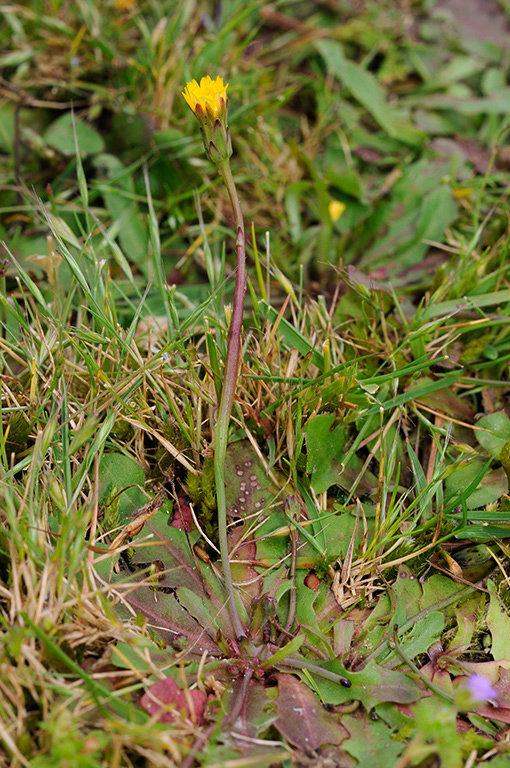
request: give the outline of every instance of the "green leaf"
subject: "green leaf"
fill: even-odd
[[[259,512],[267,512],[270,506],[273,514],[276,510],[272,505],[279,490],[266,474],[265,468],[249,440],[233,442],[228,446],[225,461],[225,475],[227,479],[226,492],[226,503],[228,512],[233,516],[249,517]]]
[[[350,738],[342,744],[342,748],[358,760],[359,766],[374,768],[393,768],[404,747],[403,743],[392,740],[390,730],[382,719],[371,720],[363,710],[358,710],[354,715],[343,715],[342,722],[349,732]]]
[[[320,40],[315,44],[317,49],[324,59],[328,70],[334,74],[360,103],[368,110],[379,124],[390,136],[406,144],[415,145],[422,143],[425,138],[424,134],[402,118],[394,108],[388,104],[385,92],[380,86],[373,75],[359,65],[345,58],[342,47],[337,41],[329,40]]]
[[[338,483],[343,468],[342,459],[344,454],[345,430],[339,426],[332,428],[336,417],[334,413],[318,415],[309,421],[306,431],[307,457],[307,471],[312,474],[312,486],[316,493],[327,491],[330,486]]]
[[[508,483],[504,472],[500,467],[498,470],[486,473],[478,483],[477,488],[464,499],[467,510],[472,510],[486,505],[499,499],[502,493],[506,492]],[[445,483],[446,496],[453,498],[458,491],[465,492],[469,487],[482,473],[485,466],[484,462],[477,459],[472,459],[464,466],[453,472],[446,478]]]
[[[101,154],[94,160],[94,165],[101,174],[104,180],[94,185],[100,190],[107,209],[113,221],[109,232],[110,236],[118,235],[119,242],[124,252],[133,262],[137,264],[146,260],[148,252],[148,235],[147,228],[140,216],[139,206],[135,199],[135,186],[131,170],[125,167],[119,159],[113,155],[107,154]]]
[[[364,196],[364,191],[361,179],[358,173],[353,169],[349,169],[343,172],[339,172],[332,169],[328,169],[326,175],[329,182],[340,191],[357,199],[362,200]]]
[[[306,640],[304,633],[303,633],[296,636],[288,643],[279,649],[267,659],[260,664],[261,668],[266,669],[273,667],[284,660],[292,654],[298,651]]]
[[[397,670],[391,670],[378,665],[375,661],[371,661],[359,672],[346,671],[337,660],[329,662],[316,662],[317,665],[334,672],[350,680],[352,684],[352,688],[344,688],[337,683],[313,674],[314,685],[324,701],[335,705],[354,699],[358,699],[368,711],[381,702],[410,703],[420,698],[423,692],[404,672]]]
[[[253,682],[244,694],[242,708],[235,722],[235,731],[236,735],[240,734],[248,740],[259,738],[265,733],[278,717],[276,703],[269,698],[266,687],[261,683]],[[226,694],[225,708],[227,712],[231,710],[241,693],[243,677],[233,680],[232,686]],[[274,742],[269,746],[274,752]],[[250,751],[254,747],[249,745]]]
[[[74,130],[72,112],[67,112],[52,123],[46,130],[44,134],[44,140],[48,144],[56,149],[64,155],[73,156],[76,151]],[[100,134],[93,128],[82,120],[75,117],[76,137],[79,150],[81,155],[94,154],[104,151],[104,141]]]
[[[118,493],[118,513],[121,520],[146,505],[150,499],[143,492],[144,472],[141,466],[131,458],[122,453],[105,453],[100,460],[99,469],[99,477],[100,489],[99,502],[104,504],[112,499],[108,498],[112,492]]]
[[[510,438],[510,420],[504,412],[500,411],[495,413],[490,414],[480,419],[477,423],[476,437],[481,446],[490,453],[493,457],[498,458],[504,445]]]
[[[492,643],[491,652],[495,661],[510,660],[510,617],[495,593],[495,586],[493,582],[489,581],[487,587],[491,591],[490,598],[490,602],[486,618],[488,627],[492,637]]]
[[[400,645],[402,649],[411,660],[420,654],[426,653],[433,644],[438,641],[445,626],[445,619],[444,614],[439,611],[434,611],[416,622],[411,629],[400,641]],[[397,666],[402,662],[397,657],[393,657],[389,666]],[[388,664],[387,659],[384,664]]]

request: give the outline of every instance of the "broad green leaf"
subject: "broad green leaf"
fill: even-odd
[[[337,683],[313,674],[314,684],[324,701],[333,704],[338,704],[355,699],[359,699],[368,711],[381,702],[409,703],[420,698],[423,692],[405,673],[399,670],[391,670],[379,665],[374,661],[370,661],[360,672],[346,671],[338,661],[329,662],[321,662],[317,664],[350,680],[352,684],[351,688],[345,688]]]
[[[510,438],[510,420],[504,412],[501,411],[482,417],[477,423],[476,437],[481,446],[487,450],[490,454],[496,458],[500,455],[501,451],[505,444]]]
[[[410,616],[417,614],[421,610],[420,603],[423,593],[423,589],[418,580],[409,567],[401,565],[398,572],[397,579],[393,585],[392,590],[397,597],[398,604],[404,606],[403,617],[398,617],[395,613],[392,621],[400,624]]]
[[[100,487],[99,502],[103,504],[109,502],[118,503],[118,515],[120,520],[134,513],[148,503],[149,499],[147,495],[143,493],[144,477],[144,472],[141,466],[127,455],[120,453],[105,453],[100,460],[99,469],[99,481]],[[114,500],[113,494],[118,494]],[[105,514],[108,516],[108,509]]]
[[[240,734],[248,740],[259,738],[263,736],[278,717],[277,707],[275,702],[268,697],[267,690],[262,683],[253,682],[243,696],[243,704],[240,712],[235,722],[235,733]],[[230,689],[227,693],[225,705],[226,711],[230,711],[241,692],[243,681],[242,677],[234,680]],[[252,755],[252,745],[247,742],[247,747]],[[270,748],[274,750],[274,743]]]
[[[439,640],[445,625],[445,617],[443,613],[439,611],[433,611],[417,621],[403,638],[400,638],[400,646],[405,653],[410,659],[414,659],[418,655],[426,653],[433,644]],[[393,654],[390,662],[390,657],[386,657],[384,662],[388,667],[393,668],[401,664],[400,656]]]
[[[487,586],[491,593],[489,606],[486,619],[488,628],[491,633],[492,640],[491,653],[495,661],[510,660],[510,617],[505,607],[495,593],[495,586],[493,582],[489,581]]]
[[[374,76],[361,66],[345,58],[342,47],[339,42],[331,40],[319,40],[315,45],[322,56],[329,71],[337,77],[351,93],[372,115],[379,124],[391,137],[413,146],[423,142],[425,135],[404,119],[399,114],[393,107],[388,104],[386,95]]]
[[[278,494],[278,489],[268,476],[260,459],[249,440],[233,442],[228,447],[225,461],[226,495],[227,512],[234,517],[248,517],[262,511],[266,514],[270,511],[274,513],[278,510],[274,505],[275,498]]]
[[[147,624],[149,631],[157,635],[178,651],[187,650],[190,656],[201,657],[205,650],[212,655],[218,655],[218,645],[211,636],[214,632],[208,633],[204,627],[198,623],[185,607],[181,605],[174,594],[156,593],[153,588],[141,584],[130,591],[126,600],[129,604],[130,608],[135,611],[143,623]],[[132,614],[120,603],[116,609],[121,617],[132,620]]]
[[[459,601],[461,593],[464,597],[474,590],[467,586],[461,586],[448,577],[441,574],[435,574],[426,580],[423,586],[423,595],[420,601],[420,607],[422,611],[429,609],[436,610],[441,610]]]
[[[364,196],[364,191],[361,179],[358,173],[353,169],[349,169],[342,172],[327,169],[326,175],[329,182],[340,191],[357,199],[362,200]]]
[[[374,768],[394,768],[398,758],[404,748],[404,744],[400,741],[396,741],[392,739],[390,730],[382,719],[370,719],[362,709],[351,715],[342,716],[342,722],[349,732],[350,738],[342,744],[342,748],[358,760],[359,766]]]
[[[505,472],[501,469],[485,473],[475,489],[469,495],[464,496],[466,490],[477,477],[481,476],[486,465],[483,461],[473,458],[468,461],[466,465],[461,467],[447,476],[445,482],[446,498],[453,498],[461,491],[467,510],[473,510],[498,500],[502,494],[507,490],[508,484]]]
[[[45,142],[65,155],[72,156],[76,153],[75,136],[73,122],[73,117],[71,112],[67,112],[49,125],[44,134]],[[104,147],[104,141],[101,135],[93,128],[82,120],[75,117],[76,137],[79,150],[81,155],[96,154],[103,151]]]
[[[135,199],[135,187],[131,169],[125,167],[119,159],[113,155],[107,154],[102,154],[94,159],[94,165],[102,177],[95,185],[102,195],[116,231],[109,230],[110,237],[117,236],[124,253],[136,264],[146,260],[148,252],[148,234],[147,227],[142,220],[138,204]]]
[[[306,429],[307,459],[307,471],[312,474],[312,486],[316,493],[321,493],[327,490],[332,485],[338,483],[343,469],[342,460],[344,454],[345,432],[344,428],[339,426],[332,428],[336,417],[334,413],[328,413],[319,415],[310,420]]]

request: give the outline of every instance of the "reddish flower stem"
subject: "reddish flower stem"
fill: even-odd
[[[229,609],[234,631],[239,641],[246,636],[238,611],[235,592],[232,580],[228,548],[226,504],[224,467],[228,442],[228,433],[238,380],[241,349],[242,326],[246,285],[246,266],[244,221],[237,192],[228,160],[217,166],[226,185],[234,213],[236,228],[237,267],[234,300],[229,333],[222,392],[220,400],[215,432],[214,461],[218,518],[219,542],[225,586],[229,594]]]

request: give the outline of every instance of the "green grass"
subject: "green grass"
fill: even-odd
[[[284,766],[330,757],[339,766],[499,766],[507,764],[509,629],[508,530],[510,309],[507,206],[508,68],[498,45],[455,34],[435,3],[315,4],[113,2],[64,4],[56,0],[2,8],[0,107],[0,230],[4,248],[0,282],[0,766]],[[247,222],[249,275],[240,376],[226,457],[227,494],[232,570],[248,640],[238,645],[232,629],[221,575],[212,456],[233,292],[233,212],[180,91],[188,79],[220,73],[229,83],[232,166]],[[151,707],[157,680],[179,686],[181,715],[163,724]],[[470,703],[461,689],[475,671],[491,682],[498,705]],[[333,221],[334,200],[346,207]],[[501,2],[500,26],[509,12]]]

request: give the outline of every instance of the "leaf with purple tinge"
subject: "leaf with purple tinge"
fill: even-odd
[[[199,726],[204,724],[204,712],[207,701],[207,697],[204,692],[196,689],[184,691],[180,689],[173,679],[169,677],[154,683],[141,697],[140,704],[151,716],[156,716],[159,722],[166,723],[172,723],[182,715],[196,722]]]
[[[213,656],[221,655],[215,640],[211,635],[215,633],[211,627],[208,633],[189,613],[180,603],[174,594],[155,593],[153,589],[141,584],[124,598],[131,608],[146,620],[149,630],[158,634],[177,651],[187,650],[189,655],[200,656],[206,651]],[[116,610],[123,619],[131,616],[127,608],[119,603]]]
[[[224,591],[216,572],[212,567],[196,558],[191,548],[199,537],[199,531],[186,532],[168,524],[169,519],[167,515],[159,513],[145,523],[139,539],[147,538],[147,534],[152,534],[155,543],[148,546],[136,547],[137,538],[133,541],[134,553],[130,562],[135,565],[159,562],[163,567],[163,571],[157,575],[157,587],[167,589],[178,590],[182,588],[198,596],[209,612],[209,619],[214,615],[226,614]],[[220,627],[226,635],[230,635],[230,621],[225,618],[225,626]]]
[[[179,602],[199,624],[211,637],[216,637],[219,631],[224,636],[233,640],[235,636],[228,610],[226,598],[225,597],[218,607],[203,592],[199,593],[181,586],[177,591],[176,595]],[[243,621],[248,621],[245,613],[241,610],[241,617]]]
[[[292,675],[288,674],[277,674],[278,690],[277,707],[278,717],[274,724],[279,733],[292,744],[306,752],[317,749],[326,744],[339,745],[348,735],[346,729],[340,724],[338,716],[326,711],[322,706],[316,695],[305,685]]]
[[[222,586],[213,568],[197,559],[191,548],[199,536],[197,531],[187,532],[169,525],[169,516],[160,511],[144,524],[142,531],[133,541],[133,553],[130,560],[131,566],[140,566],[140,573],[132,575],[132,582],[140,581],[140,585],[126,594],[123,600],[147,619],[150,629],[156,631],[178,649],[190,648],[190,652],[200,653],[207,649],[210,654],[219,655],[219,650],[215,640],[218,629],[227,639],[234,636]],[[113,581],[126,582],[126,573],[120,573]],[[159,566],[154,574],[148,572],[148,566]]]
[[[264,466],[248,439],[230,444],[227,449],[225,464],[226,492],[226,501],[228,514],[234,517],[247,517],[263,510],[272,512],[276,509],[271,506],[279,490],[267,475]],[[283,502],[283,494],[279,499]],[[280,507],[279,503],[276,508]]]
[[[259,596],[262,588],[262,578],[257,572],[254,565],[250,561],[256,560],[257,554],[257,545],[252,535],[246,533],[246,524],[244,523],[235,527],[228,536],[229,550],[231,553],[231,571],[234,584],[242,584],[244,593],[250,597],[255,598]]]
[[[169,525],[169,516],[163,512],[159,512],[145,523],[140,535],[133,540],[133,553],[130,560],[131,564],[143,566],[157,562],[161,563],[163,567],[162,573],[158,575],[158,587],[173,588],[183,586],[196,591],[204,591],[204,583],[202,574],[191,551],[191,547],[199,537],[199,533],[195,531],[188,534],[184,531]],[[137,542],[146,540],[150,534],[151,538],[148,543],[137,547]]]

